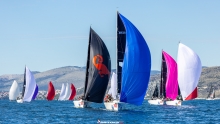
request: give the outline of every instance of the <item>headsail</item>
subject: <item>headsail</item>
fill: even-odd
[[[36,85],[37,87],[36,82],[34,76],[28,68],[26,66],[25,77],[24,86],[25,90],[22,90],[26,92],[24,92],[23,101],[31,102],[29,101],[31,101],[35,91]]]
[[[162,53],[165,59],[167,68],[167,73],[166,77],[167,75],[166,79],[167,77],[166,84],[166,97],[171,99],[174,100],[177,98],[178,94],[178,88],[177,73],[177,64],[175,60],[167,53],[164,51],[162,51]]]
[[[76,90],[73,84],[71,82],[71,94],[69,98],[69,100],[73,100],[76,94]]]
[[[111,62],[109,53],[106,46],[103,41],[98,35],[91,27],[90,30],[89,43],[88,52],[87,63],[86,72],[86,76],[84,94],[84,100],[92,102],[101,103],[103,102],[104,97],[107,87],[110,75],[111,67]]]
[[[50,81],[48,85],[48,89],[47,98],[48,101],[53,100],[55,96],[55,89],[51,81]]]
[[[35,91],[33,96],[32,99],[33,100],[37,97],[38,91],[38,85],[36,85]]]
[[[116,99],[117,91],[117,76],[113,71],[111,79],[111,88],[109,89],[109,93],[107,94],[111,94],[114,99]]]
[[[20,93],[20,90],[17,82],[14,80],[11,87],[9,91],[9,100],[16,100]]]
[[[197,87],[199,79],[199,78],[201,74],[202,65],[199,57],[195,52],[188,47],[181,43],[179,43],[178,54],[177,62],[178,68],[178,81],[179,85],[183,100],[190,100],[196,98],[198,95]]]
[[[62,85],[59,98],[58,100],[65,100],[65,93],[66,87],[64,83],[62,83]]]
[[[123,61],[122,70],[122,81],[120,99],[121,102],[124,102],[137,105],[141,105],[144,99],[148,85],[150,76],[151,64],[151,56],[150,51],[146,42],[141,34],[138,30],[130,21],[120,14],[119,15],[125,27],[126,31],[126,47]]]

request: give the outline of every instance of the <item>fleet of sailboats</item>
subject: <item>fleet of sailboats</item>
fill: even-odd
[[[111,86],[107,94],[108,94],[104,99],[107,88],[111,72],[111,59],[106,45],[96,32],[90,27],[88,48],[86,70],[83,95],[77,100],[73,101],[75,107],[82,108],[87,107],[91,102],[96,103],[103,103],[104,100],[104,104],[107,110],[111,110],[118,111],[127,104],[125,103],[136,105],[141,105],[144,99],[148,86],[151,68],[151,54],[146,41],[137,28],[126,18],[117,11],[117,24],[116,59],[116,72],[112,72],[111,82]],[[151,100],[148,100],[149,104],[158,105],[176,105],[178,106],[182,104],[182,101],[195,99],[198,95],[197,85],[201,74],[202,65],[199,56],[189,47],[181,43],[179,43],[177,59],[177,63],[166,51],[162,51],[161,68],[161,78],[159,88],[156,84]],[[29,102],[37,97],[38,91],[38,86],[36,83],[34,76],[29,69],[25,66],[23,87],[21,95],[20,94],[18,83],[14,80],[9,91],[9,100],[17,100],[18,103]],[[66,83],[65,85],[63,82],[58,101],[73,100],[76,95],[76,89],[73,84]],[[55,88],[50,80],[48,87],[47,100],[49,101],[54,99],[55,95]],[[215,91],[212,86],[206,100],[213,100],[215,97]]]

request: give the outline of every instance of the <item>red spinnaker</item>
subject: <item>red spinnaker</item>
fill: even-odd
[[[71,84],[71,94],[69,100],[73,100],[76,94],[76,90],[73,84]]]
[[[48,90],[47,99],[49,101],[54,99],[55,95],[55,90],[53,85],[51,81],[50,82],[48,86]]]

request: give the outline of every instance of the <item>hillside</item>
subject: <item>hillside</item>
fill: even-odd
[[[47,90],[48,86],[48,82],[51,81],[53,82],[55,89],[61,89],[62,82],[63,83],[73,83],[77,89],[83,87],[84,83],[85,75],[85,67],[71,66],[65,66],[67,67],[62,67],[53,69],[43,72],[33,71],[34,75],[34,76],[39,87],[39,90]],[[211,85],[215,87],[217,97],[220,97],[220,66],[215,66],[217,67],[203,67],[201,76],[199,82],[198,88],[199,92],[199,97],[201,98],[202,97],[203,98],[207,97],[208,91]],[[14,79],[18,82],[20,87],[22,87],[23,81],[23,74],[13,74],[11,75],[1,75],[0,78],[0,91],[9,91],[10,87]],[[160,80],[160,71],[152,70],[151,72],[151,76],[147,93],[149,97],[150,97],[153,92],[156,82],[159,86]],[[115,73],[115,69],[111,71]]]

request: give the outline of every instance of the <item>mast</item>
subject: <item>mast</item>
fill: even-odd
[[[122,65],[124,57],[125,50],[126,44],[126,31],[123,23],[120,17],[119,16],[119,12],[117,12],[117,36],[116,51],[117,49],[116,54],[116,58],[117,56],[116,61],[117,61],[116,64],[117,81],[117,93],[120,94],[121,90],[122,74]]]
[[[22,99],[24,96],[26,84],[26,67],[25,65],[24,76],[24,80],[22,93]]]
[[[83,99],[82,97],[83,101],[85,99],[86,89],[87,91],[88,77],[89,71],[89,67],[90,61],[89,63],[90,57],[90,45],[91,41],[90,43],[91,39],[91,26],[90,28],[89,39],[88,43],[88,47],[87,60],[86,69],[86,73],[84,86],[84,90]]]

